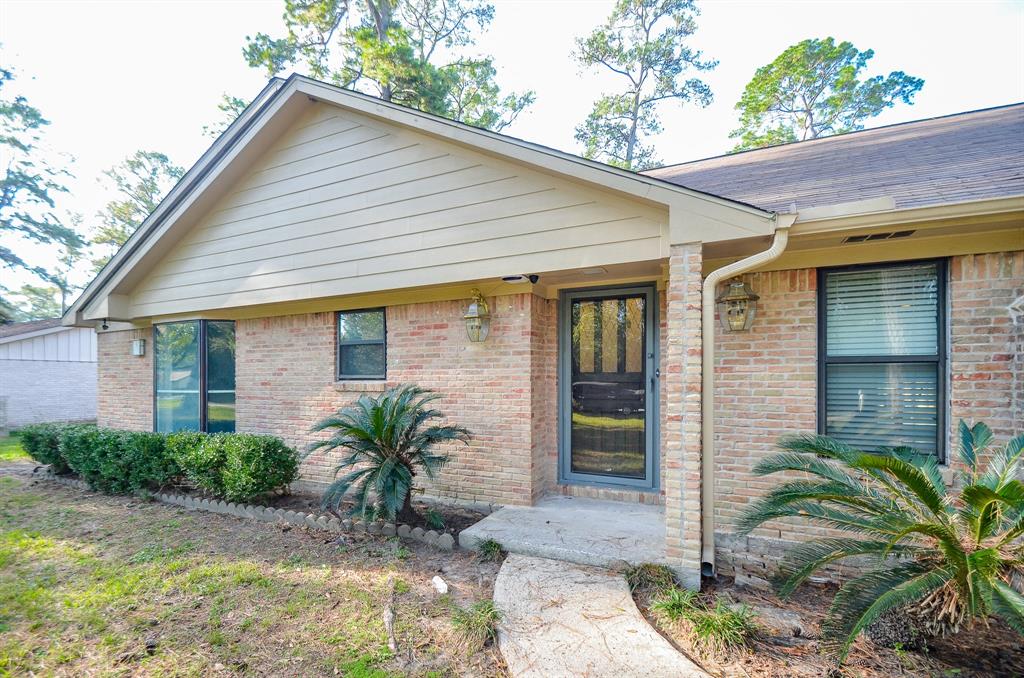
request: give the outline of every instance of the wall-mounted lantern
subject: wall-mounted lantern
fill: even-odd
[[[735,280],[728,283],[726,287],[716,299],[718,313],[723,329],[728,332],[744,331],[750,329],[756,314],[757,301],[759,297],[748,284],[739,280]]]
[[[131,356],[145,356],[145,346],[146,342],[145,339],[136,339],[131,341]]]
[[[485,341],[489,333],[490,317],[489,307],[479,290],[475,289],[471,291],[472,296],[472,300],[464,317],[468,336],[471,342],[480,342]]]

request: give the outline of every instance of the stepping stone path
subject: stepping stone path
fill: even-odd
[[[620,678],[643,675],[647,678],[709,678],[708,674],[676,649],[645,621],[633,600],[623,576],[610,571],[547,559],[512,554],[505,560],[494,585],[494,604],[501,614],[498,632],[499,646],[513,678],[548,678],[555,677]]]

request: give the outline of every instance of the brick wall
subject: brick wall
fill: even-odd
[[[7,399],[7,415],[6,426],[11,429],[33,423],[63,421],[86,421],[96,419],[97,389],[97,362],[22,360],[0,360],[0,400]],[[0,431],[4,424],[0,419]]]
[[[556,359],[553,303],[527,293],[490,299],[492,317],[490,337],[484,343],[469,343],[462,318],[467,302],[463,300],[387,307],[387,382],[334,382],[334,313],[292,315],[237,322],[237,430],[268,432],[283,437],[288,443],[303,448],[312,440],[308,430],[315,421],[368,391],[378,391],[398,383],[412,382],[445,394],[439,406],[452,421],[469,428],[473,435],[471,446],[453,446],[451,462],[429,493],[472,502],[528,505],[550,479],[543,459],[553,456],[555,413],[547,411],[554,394],[554,370],[543,376]],[[315,484],[331,481],[335,459],[315,454],[303,464],[304,481]]]
[[[951,392],[951,425],[955,427],[960,418],[970,422],[985,421],[993,430],[999,443],[1003,445],[1012,435],[1024,432],[1024,327],[1009,307],[1024,294],[1024,251],[1012,252],[954,257],[950,264]]]
[[[743,277],[760,296],[756,321],[748,333],[716,333],[716,541],[720,571],[729,572],[738,567],[748,574],[770,570],[774,560],[766,555],[786,544],[826,532],[800,523],[778,521],[756,531],[748,540],[735,537],[732,527],[743,507],[777,481],[753,477],[748,471],[758,460],[775,451],[774,444],[782,435],[816,431],[817,396],[816,273],[814,269],[747,274]],[[952,257],[950,263],[950,435],[961,417],[972,423],[981,419],[993,427],[1000,445],[1022,429],[1024,323],[1014,322],[1009,306],[1024,293],[1024,252]]]
[[[666,557],[689,587],[699,587],[701,558],[700,550],[701,426],[701,266],[702,262],[701,245],[672,246],[670,257],[666,298],[666,339],[662,346],[665,368],[662,372],[665,411],[663,440],[664,452],[662,483],[665,498]]]
[[[133,430],[153,430],[153,348],[151,328],[124,331],[102,332],[97,334],[98,367],[97,372],[98,385],[96,412],[98,425]],[[131,342],[136,339],[146,339],[145,356],[131,356]]]

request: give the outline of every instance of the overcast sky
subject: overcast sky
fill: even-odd
[[[95,224],[95,215],[108,198],[97,181],[102,171],[139,149],[162,151],[188,168],[211,141],[202,135],[202,126],[218,120],[217,104],[223,91],[249,99],[266,84],[267,74],[248,68],[241,56],[245,36],[261,32],[283,35],[283,0],[221,0],[112,2],[24,0],[0,0],[0,63],[18,73],[12,90],[27,97],[52,123],[47,132],[47,146],[73,157],[71,194],[61,197],[61,208],[85,214],[85,227]],[[868,123],[874,126],[1005,104],[1024,100],[1024,1],[916,2],[770,2],[704,0],[692,46],[721,62],[714,71],[702,75],[714,92],[714,104],[704,109],[667,104],[661,111],[665,131],[657,140],[658,156],[666,164],[726,153],[734,143],[727,136],[738,120],[733,107],[756,68],[767,63],[787,47],[806,38],[836,37],[877,53],[869,65],[871,75],[901,70],[926,80],[914,106],[897,106]],[[586,34],[609,14],[612,0],[495,0],[496,20],[478,42],[477,50],[494,56],[503,88],[536,91],[537,101],[506,133],[574,153],[573,128],[586,116],[594,99],[614,82],[589,71],[581,73],[570,57],[574,37]],[[0,270],[1,281],[11,288],[30,278]],[[39,251],[19,246],[25,255],[35,257]]]

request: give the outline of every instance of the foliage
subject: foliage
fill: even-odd
[[[659,590],[674,587],[676,582],[674,573],[667,566],[649,563],[645,563],[625,569],[624,575],[631,591],[636,591],[642,589],[654,589]]]
[[[1019,478],[1024,454],[1024,435],[1017,436],[985,463],[981,462],[993,441],[992,431],[982,422],[970,427],[962,421],[959,425],[960,491],[947,490],[935,458],[905,447],[866,453],[824,436],[801,436],[781,441],[782,452],[759,462],[753,473],[762,476],[794,471],[810,476],[780,482],[747,509],[738,524],[744,535],[768,520],[795,516],[852,534],[848,537],[818,538],[789,550],[782,563],[778,584],[781,595],[788,595],[811,574],[830,563],[857,555],[875,559],[874,569],[845,583],[836,595],[822,629],[825,646],[844,660],[857,635],[889,610],[900,610],[922,622],[930,636],[957,632],[964,623],[997,615],[1024,635],[1024,485]]]
[[[66,473],[69,469],[60,453],[59,442],[61,427],[58,425],[45,423],[27,425],[21,428],[18,433],[23,448],[30,457],[41,464],[48,464],[54,473]]]
[[[675,585],[665,589],[652,600],[651,610],[672,622],[676,622],[684,618],[695,610],[698,604],[698,592],[688,589],[680,588]]]
[[[823,40],[808,39],[788,48],[771,63],[757,70],[735,107],[741,113],[740,126],[729,135],[740,140],[733,150],[738,151],[864,129],[863,122],[900,101],[911,105],[913,97],[923,86],[923,80],[898,71],[861,80],[861,74],[874,54],[873,50],[860,51],[848,42],[837,43],[830,37]]]
[[[493,6],[481,0],[360,0],[351,3],[340,0],[285,0],[286,37],[274,38],[262,33],[248,39],[243,53],[250,67],[263,68],[272,76],[295,66],[314,78],[370,93],[379,98],[497,131],[509,125],[535,99],[532,92],[502,95],[496,80],[496,72],[491,57],[472,57],[463,52],[475,42],[475,32],[485,29],[493,19]]]
[[[7,97],[4,89],[14,78],[12,71],[0,68],[0,157],[4,158],[0,178],[0,234],[5,244],[0,245],[0,264],[11,269],[23,269],[46,279],[46,268],[25,261],[8,246],[16,237],[35,243],[81,247],[83,243],[79,235],[70,227],[62,223],[55,213],[54,195],[67,191],[62,181],[71,175],[66,171],[52,168],[42,158],[42,131],[50,122],[22,96]]]
[[[208,434],[193,432],[179,432],[168,435],[167,446],[170,454],[190,482],[214,495],[232,501],[246,501],[284,488],[298,477],[298,454],[279,439],[271,436],[237,433]]]
[[[478,545],[478,551],[481,559],[485,561],[490,561],[495,562],[501,560],[505,553],[504,549],[498,541],[492,538],[488,538],[481,541]]]
[[[704,60],[701,53],[686,46],[685,42],[696,30],[695,17],[699,12],[693,0],[618,0],[608,20],[585,38],[577,39],[575,57],[581,66],[588,68],[599,66],[611,73],[623,84],[618,93],[604,95],[596,101],[586,120],[576,128],[575,139],[584,145],[584,156],[628,169],[641,170],[657,165],[653,147],[645,144],[645,138],[662,131],[658,110],[659,104],[668,101],[683,103],[693,101],[704,107],[712,101],[712,94],[708,85],[696,77],[683,78],[687,70],[708,71],[718,64],[713,60]]]
[[[90,425],[65,425],[59,427],[59,451],[66,464],[95,490],[110,494],[128,494],[144,489],[155,489],[167,484],[179,475],[180,471],[174,460],[166,452],[163,434],[100,428]]]
[[[339,508],[345,494],[350,490],[355,491],[355,504],[351,512],[366,516],[373,510],[381,511],[393,520],[397,517],[407,523],[415,522],[416,514],[411,505],[411,493],[418,470],[432,480],[448,460],[447,454],[435,452],[436,447],[445,443],[468,442],[470,433],[460,426],[430,424],[443,417],[441,412],[429,406],[441,396],[413,385],[399,385],[373,397],[364,395],[353,404],[322,420],[313,427],[312,432],[329,432],[330,436],[311,445],[307,452],[344,450],[346,454],[335,470],[335,475],[344,470],[349,472],[336,480],[325,490],[322,500],[324,506]]]
[[[224,93],[217,107],[222,114],[220,121],[209,125],[205,125],[202,129],[203,135],[214,138],[219,137],[241,114],[249,104],[246,100]]]
[[[445,523],[443,517],[437,510],[430,508],[425,511],[424,519],[428,527],[435,530],[443,530],[445,527]]]
[[[493,601],[486,600],[477,602],[467,609],[456,608],[452,617],[453,624],[458,631],[465,645],[470,652],[478,650],[488,642],[493,642],[497,636],[497,625],[500,620],[500,614],[494,605]]]
[[[11,301],[17,305],[13,307],[12,322],[22,322],[59,317],[62,313],[61,305],[57,298],[60,291],[55,285],[43,285],[23,284],[19,289],[9,292]]]
[[[713,607],[709,607],[702,602],[697,592],[677,587],[672,587],[664,590],[652,600],[651,610],[673,623],[684,622],[689,628],[694,645],[702,652],[710,654],[718,654],[745,646],[751,637],[755,635],[757,630],[753,611],[745,605],[731,607],[721,600],[716,600]]]
[[[119,196],[110,201],[98,215],[102,222],[93,235],[91,244],[104,249],[105,253],[93,260],[94,268],[97,273],[156,208],[161,200],[184,174],[183,168],[173,164],[164,153],[140,150],[117,165],[103,172]]]
[[[298,454],[274,436],[235,433],[222,434],[225,464],[221,474],[223,485],[223,496],[230,501],[245,501],[285,487],[298,477]]]

